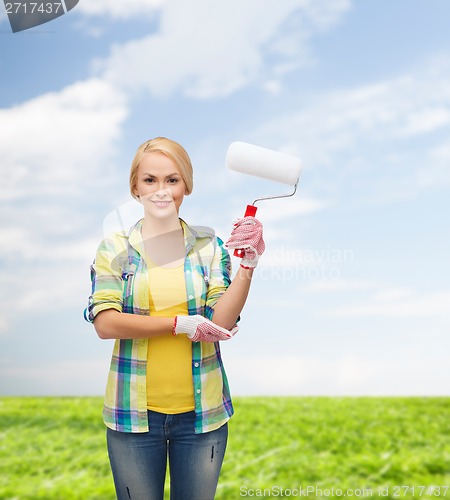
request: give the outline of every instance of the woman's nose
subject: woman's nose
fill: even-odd
[[[156,196],[160,198],[169,197],[171,197],[171,192],[168,188],[160,187],[156,193]]]

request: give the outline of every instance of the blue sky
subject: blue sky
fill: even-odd
[[[450,306],[449,267],[450,236],[448,226],[450,175],[450,4],[444,0],[431,2],[412,1],[284,0],[229,2],[143,0],[117,1],[81,0],[75,9],[50,23],[21,33],[11,33],[4,7],[0,7],[0,59],[1,251],[0,365],[2,394],[82,395],[103,394],[112,342],[100,340],[81,316],[89,294],[89,268],[97,246],[119,210],[129,222],[140,216],[140,206],[128,195],[128,168],[138,144],[159,134],[181,142],[191,156],[195,171],[194,193],[184,201],[180,215],[191,224],[210,225],[226,240],[233,220],[258,195],[283,193],[284,186],[228,171],[223,163],[228,145],[237,139],[297,155],[305,162],[297,194],[293,199],[261,202],[257,213],[264,226],[267,251],[260,261],[238,336],[221,347],[233,394],[358,395],[449,395]]]

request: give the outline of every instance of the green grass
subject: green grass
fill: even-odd
[[[280,496],[283,488],[285,498],[300,498],[296,490],[303,487],[303,497],[314,498],[332,497],[345,496],[347,489],[367,489],[376,497],[382,497],[380,491],[387,494],[384,498],[450,498],[450,469],[450,398],[346,398],[302,397],[282,398],[234,398],[236,413],[231,420],[229,442],[216,499],[232,499]],[[0,398],[0,499],[90,500],[115,498],[106,450],[104,425],[101,420],[102,398]],[[431,485],[441,486],[440,490],[428,490]],[[355,492],[354,498],[363,496],[363,492]]]

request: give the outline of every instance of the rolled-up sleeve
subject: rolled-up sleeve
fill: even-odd
[[[212,318],[214,306],[220,297],[226,290],[229,286],[231,282],[231,261],[230,256],[223,242],[220,238],[216,238],[215,252],[211,263],[208,289],[206,299],[206,315],[208,318]]]
[[[112,238],[103,240],[99,245],[94,262],[91,266],[91,278],[92,290],[87,307],[84,312],[85,319],[89,322],[93,322],[97,314],[102,311],[108,309],[114,309],[122,313],[123,303],[123,289],[122,262],[124,258],[124,251],[118,247],[117,243]]]

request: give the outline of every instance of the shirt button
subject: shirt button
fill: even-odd
[[[194,298],[193,295],[189,295],[189,299],[192,300]]]
[[[186,270],[186,274],[190,274],[190,270]]]
[[[198,394],[202,393],[201,392],[200,388],[199,390],[198,388],[196,392],[198,393],[196,394]]]
[[[199,363],[197,362],[195,363],[194,364],[195,367],[199,367]]]

